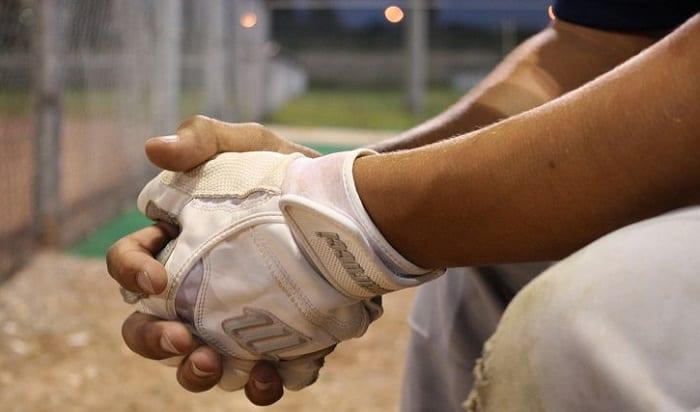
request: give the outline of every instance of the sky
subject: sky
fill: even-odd
[[[462,24],[472,27],[484,27],[488,28],[500,26],[501,22],[506,19],[512,20],[518,27],[533,29],[539,29],[548,23],[547,8],[551,1],[541,0],[519,0],[515,1],[507,0],[437,0],[433,2],[437,11],[436,15],[437,23],[447,25]],[[373,2],[363,1],[354,4],[371,5],[366,8],[359,8],[347,0],[328,0],[325,2],[335,9],[339,19],[345,27],[359,29],[370,27],[385,23],[383,12],[384,7],[393,4],[401,6],[406,4],[406,0],[377,0]],[[302,11],[307,0],[295,0],[298,8]],[[376,8],[370,9],[374,4]],[[300,13],[305,14],[304,10]]]

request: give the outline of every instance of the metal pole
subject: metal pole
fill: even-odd
[[[269,40],[271,21],[271,14],[265,2],[259,0],[235,1],[234,13],[236,28],[234,35],[235,51],[234,74],[235,78],[236,100],[238,120],[249,121],[260,120],[264,114],[267,87],[266,83],[269,57]]]
[[[425,105],[425,97],[427,85],[428,45],[428,29],[427,9],[424,0],[408,0],[408,16],[406,28],[405,45],[407,52],[408,78],[407,79],[407,96],[409,107],[414,114],[419,114],[423,112]]]
[[[181,62],[181,48],[182,4],[181,0],[159,1],[154,9],[154,42],[152,72],[152,111],[154,115],[154,134],[167,134],[172,133],[179,123],[180,74]]]
[[[224,47],[224,7],[223,0],[206,0],[201,3],[203,10],[203,19],[205,27],[204,40],[205,43],[203,60],[204,66],[204,74],[205,97],[206,104],[205,113],[210,116],[218,118],[224,117],[225,113],[226,100],[225,77],[226,65]]]
[[[38,240],[44,244],[55,245],[60,241],[59,223],[61,212],[60,179],[60,144],[62,112],[62,97],[64,78],[65,17],[64,13],[66,3],[62,0],[39,0],[38,5],[38,27],[35,39],[35,48],[37,67],[35,83],[36,113],[35,152],[36,156],[35,169],[35,221]]]

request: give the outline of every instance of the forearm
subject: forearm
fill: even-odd
[[[641,219],[700,201],[700,106],[698,102],[700,91],[700,17],[696,16],[663,40],[618,68],[570,94],[531,111],[461,137],[419,149],[358,159],[354,171],[357,187],[366,209],[389,242],[411,260],[426,267],[455,266],[561,258],[607,232]]]
[[[418,147],[463,134],[488,125],[538,106],[576,88],[619,64],[654,42],[662,34],[658,33],[624,33],[606,32],[582,27],[555,20],[552,25],[526,41],[505,58],[483,81],[451,107],[434,118],[389,140],[376,144],[372,148],[381,152],[387,152]]]

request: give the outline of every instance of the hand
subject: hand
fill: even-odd
[[[316,157],[320,155],[317,151],[292,142],[280,137],[262,125],[255,123],[227,123],[203,116],[199,115],[190,118],[183,122],[177,130],[175,135],[151,138],[146,142],[145,149],[147,155],[151,162],[162,169],[174,171],[186,171],[198,166],[218,153],[231,152],[270,151],[287,154],[300,153],[308,157]]]
[[[146,152],[150,160],[159,167],[178,171],[191,169],[222,151],[276,150],[285,153],[300,152],[310,157],[318,156],[317,152],[285,140],[258,124],[229,124],[202,116],[196,116],[182,123],[175,136],[151,138],[146,144]],[[151,359],[163,359],[178,366],[177,379],[184,388],[193,391],[207,390],[215,385],[221,377],[223,366],[218,352],[194,338],[180,322],[166,321],[139,313],[135,313],[124,322],[123,335],[126,343],[134,352]],[[107,259],[109,272],[126,290],[148,294],[162,292],[167,281],[167,276],[162,266],[154,257],[168,241],[177,235],[177,229],[166,224],[157,224],[127,236],[110,248]],[[283,394],[281,381],[272,363],[261,362],[252,369],[250,380],[246,386],[246,395],[255,405],[268,405],[278,400]]]
[[[354,190],[352,167],[354,159],[368,151],[355,151],[311,159],[296,154],[287,156],[269,152],[225,153],[187,173],[165,172],[148,184],[139,197],[139,208],[150,218],[177,224],[183,231],[160,256],[170,277],[165,292],[142,300],[140,311],[164,318],[186,320],[200,337],[226,355],[232,372],[226,385],[235,390],[246,382],[250,365],[261,359],[273,360],[279,367],[283,382],[289,389],[298,389],[315,381],[319,366],[316,362],[340,341],[362,335],[370,322],[380,316],[381,308],[375,298],[385,292],[419,284],[442,273],[419,268],[402,258],[381,236],[371,222]]]

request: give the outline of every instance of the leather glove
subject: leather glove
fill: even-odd
[[[219,385],[228,390],[237,390],[245,385],[250,370],[257,360],[275,362],[286,389],[298,390],[314,382],[325,356],[341,341],[363,335],[370,323],[382,314],[380,295],[406,287],[415,286],[440,275],[445,271],[418,268],[392,248],[372,222],[363,207],[353,181],[352,166],[356,157],[375,154],[367,149],[309,159],[300,154],[285,155],[269,152],[223,153],[188,173],[163,172],[143,188],[138,200],[139,209],[151,219],[168,222],[181,228],[180,234],[158,255],[169,276],[168,285],[162,294],[140,299],[140,311],[168,319],[178,319],[189,325],[195,334],[225,355],[224,375]]]

